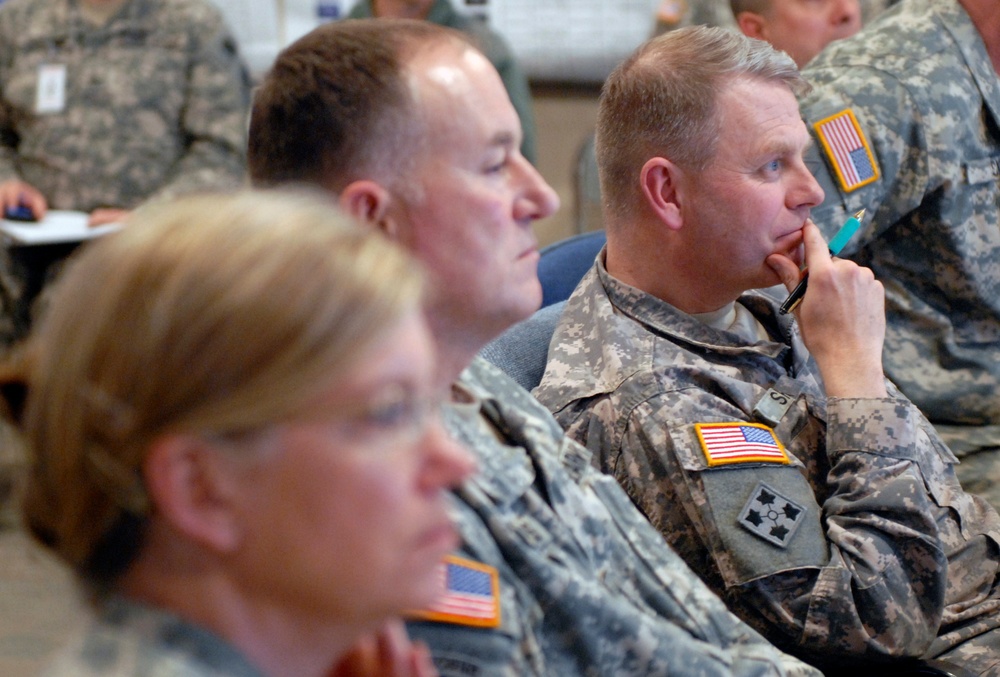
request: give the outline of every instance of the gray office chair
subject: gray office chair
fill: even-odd
[[[596,256],[607,240],[602,230],[569,237],[541,249],[538,273],[543,292],[542,308],[526,320],[511,327],[483,348],[480,355],[502,370],[528,391],[537,386],[544,372],[549,343],[566,301],[582,277],[593,265]]]
[[[574,211],[576,223],[576,233],[582,233],[603,229],[603,220],[600,188],[594,144],[594,136],[591,132],[582,142],[577,151],[573,173],[574,189]]]
[[[565,304],[565,300],[541,309],[525,320],[513,326],[488,344],[481,350],[480,355],[503,371],[520,385],[529,391],[538,385],[544,372],[549,343]]]

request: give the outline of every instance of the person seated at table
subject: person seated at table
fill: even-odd
[[[325,202],[310,195],[246,194],[192,198],[132,212],[130,226],[87,247],[54,287],[51,304],[18,359],[7,363],[0,381],[13,418],[18,420],[34,460],[25,486],[24,519],[30,532],[74,570],[93,603],[96,618],[55,659],[47,674],[321,676],[355,654],[351,649],[397,614],[438,600],[443,557],[459,543],[447,510],[446,493],[472,472],[471,456],[447,437],[439,419],[431,339],[422,312],[422,278],[411,259],[381,237],[360,229]],[[398,621],[381,643],[392,648],[372,674],[434,674],[425,648],[407,644]]]
[[[0,5],[0,212],[22,205],[40,219],[49,208],[88,212],[92,225],[117,221],[143,201],[171,197],[194,191],[229,189],[241,186],[245,165],[245,132],[250,80],[232,36],[218,8],[203,0],[9,0]]]
[[[86,212],[91,226],[121,222],[129,211],[145,201],[164,199],[195,191],[235,189],[242,184],[245,167],[245,132],[251,82],[230,31],[217,7],[203,0],[8,0],[0,5],[0,213],[42,220],[50,209]],[[0,347],[22,338],[30,325],[37,296],[57,274],[73,245],[0,248]]]

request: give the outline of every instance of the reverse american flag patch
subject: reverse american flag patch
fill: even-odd
[[[448,555],[439,566],[438,573],[441,590],[440,597],[426,609],[406,614],[411,618],[443,622],[476,627],[496,627],[500,626],[499,579],[496,568],[469,559]]]
[[[854,114],[849,108],[814,124],[814,128],[842,187],[846,193],[875,181],[879,178],[879,170],[871,149]]]
[[[739,422],[741,423],[701,423],[694,425],[709,467],[748,462],[760,462],[788,464],[789,460],[783,447],[771,428],[761,424]]]

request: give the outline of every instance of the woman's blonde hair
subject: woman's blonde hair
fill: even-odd
[[[303,402],[355,366],[365,348],[419,303],[423,280],[411,258],[382,237],[351,222],[326,197],[264,191],[194,197],[134,212],[123,230],[87,246],[58,281],[48,310],[28,342],[21,370],[26,395],[21,423],[33,460],[23,508],[28,528],[91,583],[108,583],[127,566],[138,549],[148,508],[139,474],[146,450],[155,438],[170,431],[222,436],[249,431],[292,417]]]

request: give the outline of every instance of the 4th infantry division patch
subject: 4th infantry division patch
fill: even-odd
[[[807,512],[806,508],[786,497],[761,481],[755,488],[740,514],[738,520],[739,524],[752,533],[781,548],[785,548],[791,540]]]

